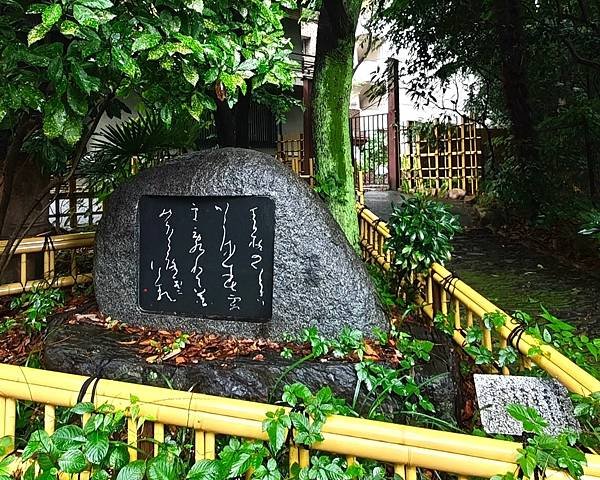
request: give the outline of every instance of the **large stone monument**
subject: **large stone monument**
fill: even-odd
[[[239,336],[262,337],[278,340],[314,325],[326,336],[336,335],[345,324],[369,334],[374,327],[386,328],[387,324],[366,270],[322,201],[293,172],[269,155],[243,149],[222,149],[182,156],[162,166],[146,170],[115,191],[110,198],[96,236],[94,279],[97,300],[101,310],[115,319],[127,323],[188,331],[208,331]]]

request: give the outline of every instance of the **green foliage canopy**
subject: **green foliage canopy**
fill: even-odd
[[[174,116],[189,115],[198,121],[204,112],[215,110],[215,97],[225,98],[231,106],[250,87],[254,90],[271,86],[290,88],[293,83],[290,41],[285,38],[281,21],[285,14],[284,7],[293,7],[291,0],[222,2],[218,0],[163,0],[114,3],[110,0],[66,0],[31,4],[23,0],[0,0],[3,15],[0,19],[0,72],[6,86],[0,91],[0,130],[12,130],[20,123],[33,120],[42,128],[45,138],[69,148],[78,142],[104,111],[110,115],[118,115],[125,107],[122,100],[128,98],[138,99],[147,108],[158,112],[165,123],[170,124]]]

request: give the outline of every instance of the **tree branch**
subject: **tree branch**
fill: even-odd
[[[61,186],[70,180],[75,174],[80,161],[86,149],[88,143],[95,131],[103,114],[106,110],[110,102],[114,98],[114,94],[110,94],[98,105],[95,117],[89,126],[84,136],[82,136],[74,153],[71,166],[67,174],[63,176],[59,176],[52,180],[44,190],[35,200],[27,213],[21,222],[10,235],[6,242],[6,246],[0,255],[0,278],[3,277],[14,253],[21,241],[27,234],[33,225],[40,217],[46,209],[42,209],[28,222],[28,220],[36,209],[48,195],[52,190],[56,188],[56,193],[47,205],[47,208],[56,200]]]

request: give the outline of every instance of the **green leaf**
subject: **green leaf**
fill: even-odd
[[[58,464],[62,471],[66,473],[80,473],[86,468],[87,464],[85,457],[81,451],[77,449],[68,450],[61,455],[58,460]]]
[[[61,23],[60,28],[60,32],[64,35],[69,36],[73,36],[80,35],[80,27],[74,22],[70,20],[65,20]]]
[[[118,474],[116,480],[143,480],[145,474],[146,468],[145,462],[142,460],[137,460],[128,464],[121,469]]]
[[[542,433],[544,428],[548,425],[547,421],[539,414],[535,408],[525,406],[518,404],[509,404],[506,411],[515,419],[523,424],[523,429],[529,432],[540,434]]]
[[[201,94],[195,92],[192,96],[190,108],[188,110],[190,114],[195,120],[200,121],[204,109]]]
[[[219,73],[219,72],[218,68],[214,67],[212,67],[207,70],[204,75],[204,82],[208,84],[211,84],[215,82],[218,77]]]
[[[108,480],[110,479],[110,475],[104,470],[96,470],[92,475],[90,480]]]
[[[164,454],[148,460],[148,462],[146,475],[148,480],[179,480],[177,477],[177,472],[173,460],[168,458]]]
[[[32,28],[28,34],[27,38],[29,46],[40,40],[44,38],[46,34],[50,31],[51,27],[43,23],[41,23]]]
[[[73,111],[81,116],[87,115],[88,111],[88,99],[80,90],[76,85],[69,84],[67,88],[67,99],[69,106]]]
[[[75,4],[73,7],[73,15],[77,22],[81,25],[89,27],[95,29],[97,29],[99,25],[98,19],[94,11],[87,7],[80,4]]]
[[[204,4],[203,0],[188,0],[186,3],[186,7],[195,11],[201,14],[203,14],[202,13],[204,9]]]
[[[112,47],[113,58],[116,64],[118,69],[127,75],[128,77],[133,78],[137,77],[140,73],[140,69],[138,65],[134,59],[123,49],[117,46]]]
[[[81,118],[77,118],[72,115],[68,115],[66,119],[64,124],[64,128],[62,134],[63,137],[69,145],[73,145],[78,142],[81,137],[83,128],[82,120]]]
[[[273,447],[275,453],[281,449],[285,441],[289,429],[291,425],[291,418],[286,414],[284,409],[279,409],[275,412],[268,412],[267,417],[262,424],[262,429],[267,432],[271,446]]]
[[[51,439],[59,450],[64,451],[71,449],[77,445],[85,443],[86,439],[83,433],[83,429],[76,425],[66,425],[59,428],[52,434]]]
[[[184,77],[192,86],[196,86],[197,83],[199,79],[199,75],[197,71],[194,67],[194,66],[188,63],[183,63],[182,68],[183,73]]]
[[[130,460],[128,448],[124,445],[117,445],[111,448],[108,460],[108,466],[112,469],[119,470],[125,466]]]
[[[90,75],[84,70],[82,66],[77,64],[72,66],[72,71],[75,82],[82,92],[89,96],[91,92],[99,91],[100,87],[100,79],[97,78]],[[80,412],[83,413],[92,413],[90,412]]]
[[[95,411],[95,407],[93,403],[89,402],[81,402],[72,407],[70,410],[72,413],[80,415],[83,414],[90,414],[94,412]]]
[[[52,27],[61,18],[62,14],[62,8],[60,4],[52,4],[45,7],[42,12],[42,23],[48,27]]]
[[[192,480],[217,480],[221,478],[219,465],[218,461],[205,459],[197,462],[192,466],[186,477],[187,479]]]
[[[62,102],[57,98],[52,98],[44,107],[43,132],[49,138],[57,138],[63,133],[67,116],[65,108]]]
[[[134,40],[132,47],[132,52],[136,52],[150,49],[158,45],[162,39],[162,36],[158,33],[143,33]]]
[[[94,464],[101,464],[108,452],[109,448],[109,441],[108,436],[106,433],[99,431],[94,431],[89,434],[85,454],[87,459]]]
[[[53,444],[51,439],[49,435],[43,430],[37,430],[32,433],[26,446],[21,456],[22,460],[27,460],[37,453],[50,453],[53,448]]]
[[[77,0],[76,3],[77,3],[84,6],[95,9],[107,9],[113,6],[113,3],[109,0]]]

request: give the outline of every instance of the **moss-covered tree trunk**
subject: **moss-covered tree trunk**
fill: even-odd
[[[361,7],[361,0],[324,0],[320,13],[318,26],[316,60],[312,98],[313,116],[313,136],[318,185],[328,204],[331,211],[352,245],[358,247],[358,223],[355,208],[354,180],[352,163],[349,124],[349,108],[353,71],[353,58],[356,27]]]

